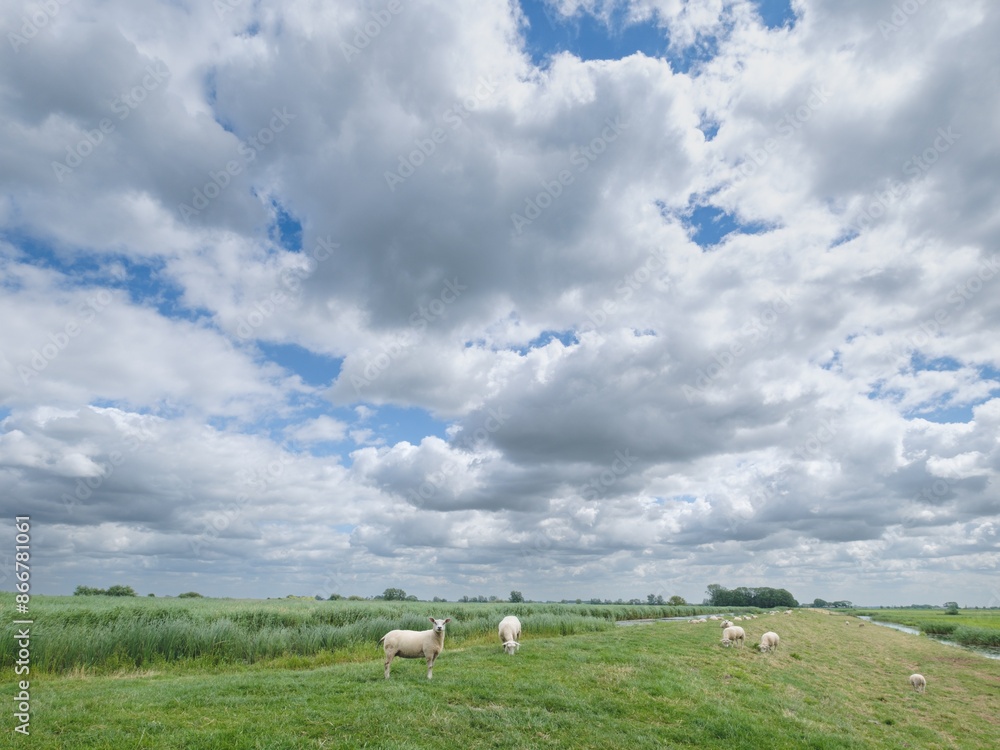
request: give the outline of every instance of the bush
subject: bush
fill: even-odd
[[[106,594],[110,596],[130,596],[134,597],[138,595],[131,586],[113,585],[107,589]]]
[[[114,585],[105,590],[91,587],[79,585],[74,592],[74,596],[93,595],[120,596],[138,596],[131,586]],[[155,596],[152,593],[148,596]]]
[[[178,598],[203,598],[203,595],[197,592],[192,591],[178,594]]]

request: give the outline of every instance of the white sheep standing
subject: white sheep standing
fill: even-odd
[[[390,665],[393,659],[397,655],[404,658],[425,658],[428,669],[427,677],[432,680],[432,670],[434,662],[443,649],[446,622],[450,622],[450,618],[442,620],[429,617],[434,624],[434,628],[424,631],[400,630],[393,630],[384,635],[378,642],[383,645],[385,654],[385,678],[388,679],[390,674]]]
[[[761,642],[759,647],[762,653],[775,650],[779,644],[780,637],[775,633],[770,631],[762,635]]]
[[[739,641],[741,647],[745,641],[745,632],[743,628],[739,626],[732,626],[727,628],[723,631],[722,646],[728,647],[733,641]]]
[[[521,624],[517,617],[512,615],[504,617],[499,624],[498,631],[501,642],[508,655],[513,655],[519,648],[518,640],[521,635]]]
[[[922,674],[912,674],[909,679],[910,683],[917,692],[925,692],[926,686],[926,680]]]

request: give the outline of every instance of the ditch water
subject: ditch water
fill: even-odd
[[[941,643],[959,648],[984,656],[988,658],[1000,660],[1000,649],[994,649],[970,647],[932,635],[926,636]],[[859,616],[859,618],[878,626],[887,627],[901,631],[910,634],[919,635],[920,631],[914,628],[894,623],[872,620],[870,616]]]

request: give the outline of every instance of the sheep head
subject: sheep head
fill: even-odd
[[[435,633],[444,633],[446,623],[450,622],[450,618],[445,619],[441,620],[430,617],[430,621],[435,624],[434,625],[433,629]]]

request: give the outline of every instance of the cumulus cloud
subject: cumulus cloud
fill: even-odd
[[[533,598],[642,596],[652,590],[698,600],[707,583],[783,585],[801,597],[896,603],[954,598],[988,604],[984,572],[999,562],[996,428],[1000,412],[1000,315],[995,122],[997,12],[984,0],[953,4],[794,0],[780,22],[749,0],[545,2],[546,29],[516,2],[290,3],[143,7],[110,0],[95,6],[62,5],[45,27],[25,35],[20,5],[4,3],[0,225],[3,333],[0,355],[0,478],[6,511],[35,517],[55,593],[127,577],[141,588],[249,595],[375,593],[392,584],[426,597],[523,590]],[[588,22],[620,41],[633,28],[665,44],[614,55],[544,44],[551,29]]]

